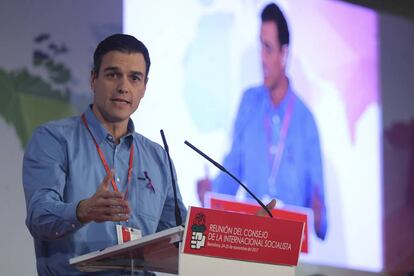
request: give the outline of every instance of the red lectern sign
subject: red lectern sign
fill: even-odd
[[[252,204],[244,202],[241,202],[229,199],[229,197],[225,198],[220,196],[216,194],[210,194],[208,197],[209,201],[207,206],[213,209],[238,212],[241,213],[252,214],[256,213],[261,207],[256,204]],[[308,243],[309,239],[308,222],[308,215],[305,213],[290,210],[280,209],[275,208],[272,211],[273,216],[276,218],[297,221],[305,223],[304,232],[302,240],[301,251],[303,253],[308,253],[309,251]]]
[[[191,207],[187,216],[186,231],[184,241],[184,253],[257,262],[281,265],[287,265],[296,266],[298,261],[304,225],[303,222],[269,218],[210,209]]]

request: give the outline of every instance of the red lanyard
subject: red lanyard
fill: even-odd
[[[88,125],[85,114],[82,114],[82,120],[86,128],[90,134],[96,147],[96,148],[107,174],[110,174],[110,169],[105,158],[103,153],[99,146]],[[128,191],[128,187],[130,183],[131,179],[133,163],[134,147],[134,143],[132,142],[130,149],[129,162],[128,175],[127,182],[127,186],[125,191],[124,198],[126,198]],[[111,181],[114,191],[118,192],[118,188],[114,179],[113,177]]]
[[[289,101],[287,109],[284,115],[280,132],[279,136],[279,140],[275,151],[273,159],[271,162],[272,163],[271,168],[271,172],[268,180],[269,190],[274,190],[275,181],[279,171],[281,161],[285,147],[285,142],[292,115],[295,99],[292,95]],[[272,127],[271,126],[269,117],[266,117],[265,123],[265,127],[267,134],[268,145],[270,149],[272,137],[271,136]],[[271,154],[268,155],[271,156]]]

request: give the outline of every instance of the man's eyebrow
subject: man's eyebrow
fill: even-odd
[[[115,66],[111,66],[107,67],[103,70],[106,71],[118,71],[119,69],[119,67]]]
[[[104,72],[111,71],[120,71],[120,68],[116,66],[110,66],[105,68],[104,67]],[[140,71],[133,71],[135,70],[129,72],[129,74],[133,75],[137,75],[144,76],[144,73]]]
[[[130,74],[134,75],[138,75],[142,76],[145,74],[140,71],[131,71]]]

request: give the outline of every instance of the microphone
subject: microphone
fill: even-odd
[[[206,159],[222,171],[228,175],[232,178],[246,190],[259,204],[267,213],[273,219],[273,215],[263,203],[263,202],[256,197],[240,180],[231,173],[224,167],[222,165],[215,161],[204,153],[189,142],[187,140],[183,142],[188,146]]]
[[[173,170],[171,158],[169,153],[169,149],[167,143],[164,133],[164,132],[161,128],[160,132],[163,142],[165,151],[166,151],[169,164],[170,172],[172,180],[173,193],[174,197],[175,213],[176,226],[182,225],[182,219],[180,210],[178,205],[177,192],[176,184],[173,172]]]

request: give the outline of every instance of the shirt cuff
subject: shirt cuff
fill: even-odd
[[[77,215],[77,207],[79,203],[80,202],[70,202],[72,203],[67,203],[64,210],[63,215],[64,220],[67,225],[68,228],[74,231],[82,227],[84,225],[78,220]]]

